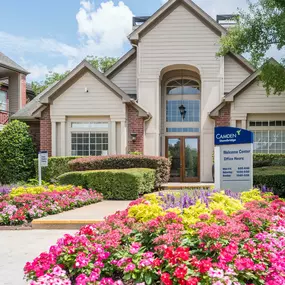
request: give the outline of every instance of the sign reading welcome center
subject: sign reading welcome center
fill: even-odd
[[[253,184],[253,133],[247,130],[238,128],[228,127],[216,127],[215,130],[215,188],[224,190],[229,189],[236,192],[240,192],[252,188]]]

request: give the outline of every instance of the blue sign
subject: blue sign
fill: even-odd
[[[231,127],[216,127],[215,130],[215,145],[227,145],[244,144],[253,143],[253,132],[243,129]]]

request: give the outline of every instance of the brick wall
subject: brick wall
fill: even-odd
[[[49,152],[49,156],[51,156],[52,152],[51,141],[52,140],[51,133],[51,126],[50,111],[50,107],[48,106],[42,113],[42,115],[40,121],[40,150],[46,150]]]
[[[128,105],[127,107],[128,125],[128,152],[132,152],[137,151],[143,153],[144,149],[144,120],[143,118],[138,116],[138,111],[133,107]],[[137,141],[133,142],[131,137],[131,133],[136,133],[137,135],[136,140]]]
[[[29,126],[30,136],[31,134],[34,143],[36,147],[37,153],[40,149],[40,121],[29,121],[31,122],[26,122]]]
[[[25,106],[27,101],[26,88],[26,76],[23,74],[20,75],[20,79],[21,83],[20,81],[21,86],[20,91],[21,89],[20,93],[21,91],[21,106],[23,107]]]
[[[231,107],[229,103],[228,103],[219,111],[219,115],[220,116],[216,117],[215,122],[216,127],[225,126],[230,126],[231,112]]]

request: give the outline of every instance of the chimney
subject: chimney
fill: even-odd
[[[226,29],[228,29],[234,27],[237,23],[237,15],[231,14],[224,14],[222,15],[217,15],[216,20],[218,24],[219,24]]]
[[[133,30],[135,30],[136,29],[150,18],[149,16],[139,16],[137,17],[133,17]]]

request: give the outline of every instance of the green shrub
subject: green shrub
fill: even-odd
[[[112,170],[106,170],[84,171],[72,172],[61,175],[58,179],[61,184],[72,184],[76,186],[81,186],[87,189],[91,188],[103,194],[104,199],[125,200],[133,200],[138,198],[140,194],[149,193],[154,189],[155,177],[155,170],[151,169],[134,169]]]
[[[285,167],[276,167],[278,166],[272,167],[273,166],[269,167],[265,167],[259,168],[254,169],[254,174],[253,178],[254,182],[254,185],[258,186],[265,185],[269,188],[272,188],[273,192],[281,197],[285,198]]]
[[[262,167],[267,166],[285,166],[285,154],[254,154],[253,157],[254,164],[254,168]]]
[[[42,170],[42,178],[44,181],[51,182],[55,182],[58,176],[67,172],[71,171],[68,162],[77,158],[79,157],[49,157],[48,160],[48,167],[43,167]],[[35,159],[34,161],[36,173],[37,178],[38,176],[38,159]]]
[[[155,186],[158,187],[163,183],[167,183],[169,181],[170,173],[170,160],[164,157],[149,156],[139,155],[112,155],[110,156],[99,156],[79,158],[69,162],[70,167],[72,171],[100,170],[107,169],[117,169],[140,168],[148,168],[156,170],[156,177]]]
[[[21,181],[26,181],[34,176],[34,172],[33,161],[36,156],[36,152],[35,147],[33,143],[32,138],[29,133],[29,126],[25,123],[16,120],[9,123],[0,133],[0,183],[5,184],[10,184],[15,183]]]

